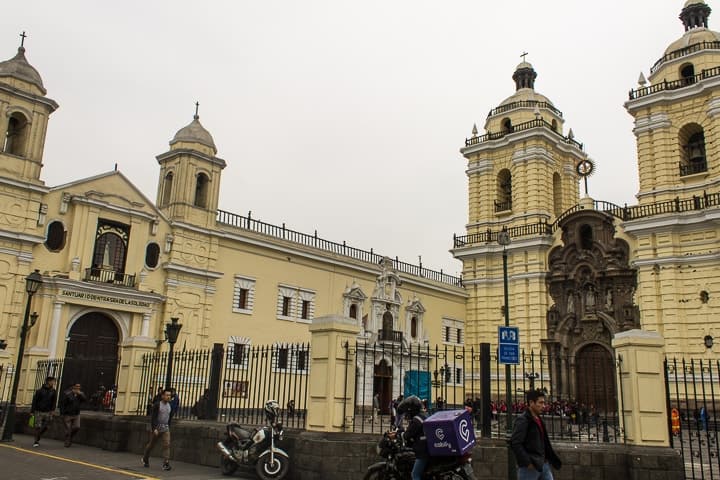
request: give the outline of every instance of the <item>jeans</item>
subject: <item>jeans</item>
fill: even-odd
[[[549,463],[544,463],[542,471],[525,467],[518,467],[518,474],[517,476],[518,480],[552,480],[554,479]]]
[[[416,458],[415,461],[412,472],[412,480],[422,480],[423,474],[428,461],[428,458]]]

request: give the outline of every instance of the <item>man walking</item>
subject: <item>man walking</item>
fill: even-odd
[[[45,381],[42,387],[35,392],[32,400],[31,413],[35,418],[35,439],[32,447],[39,447],[39,441],[42,434],[46,431],[54,416],[57,397],[57,393],[55,389],[56,381],[55,377],[48,376]]]
[[[149,467],[149,456],[152,449],[158,439],[162,439],[162,448],[163,462],[162,469],[167,471],[172,469],[169,463],[170,449],[170,424],[174,413],[171,407],[171,390],[165,389],[162,394],[161,398],[153,404],[151,411],[151,429],[149,442],[146,445],[142,459],[142,463],[145,468]]]
[[[71,387],[64,391],[59,403],[60,412],[63,417],[65,428],[65,447],[70,447],[72,443],[72,439],[80,429],[80,405],[86,401],[86,396],[81,390],[81,385],[75,382]]]
[[[560,470],[562,463],[552,448],[545,426],[540,416],[544,410],[545,404],[544,393],[540,390],[531,390],[526,393],[527,407],[525,412],[516,418],[511,439],[511,445],[518,467],[518,480],[554,480],[550,466]]]

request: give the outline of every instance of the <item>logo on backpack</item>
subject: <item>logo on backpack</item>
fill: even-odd
[[[437,430],[436,428],[435,434],[436,438],[437,438],[442,441],[444,439],[444,435],[445,436],[442,428],[438,428]]]

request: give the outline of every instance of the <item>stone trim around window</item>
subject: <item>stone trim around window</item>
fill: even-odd
[[[282,284],[278,286],[277,311],[276,309],[277,319],[302,323],[311,323],[315,315],[315,299],[316,293],[315,291],[299,287]]]
[[[233,305],[232,310],[235,313],[248,314],[252,314],[254,305],[256,280],[254,278],[235,275],[234,280]]]

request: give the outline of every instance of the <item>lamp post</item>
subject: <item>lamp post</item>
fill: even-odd
[[[511,368],[511,364],[505,364],[505,386],[506,418],[506,435],[508,443],[508,450],[507,454],[508,460],[508,479],[513,479],[516,477],[514,456],[509,442],[512,434],[512,426]],[[507,259],[507,251],[506,247],[510,244],[510,236],[505,226],[498,234],[497,241],[503,248],[502,254],[503,270],[504,302],[504,321],[505,327],[510,327],[509,314],[508,274]]]
[[[171,387],[172,370],[173,362],[173,353],[174,345],[177,341],[182,325],[178,323],[179,317],[171,317],[171,323],[166,323],[165,333],[166,339],[169,345],[168,357],[165,384],[165,389],[170,389]]]
[[[26,338],[28,332],[37,320],[37,313],[30,314],[31,301],[33,296],[38,290],[42,283],[42,275],[36,270],[26,277],[26,284],[27,300],[24,315],[23,323],[20,330],[20,343],[19,343],[10,400],[5,417],[5,422],[2,437],[2,442],[12,441],[15,424],[16,402]]]

